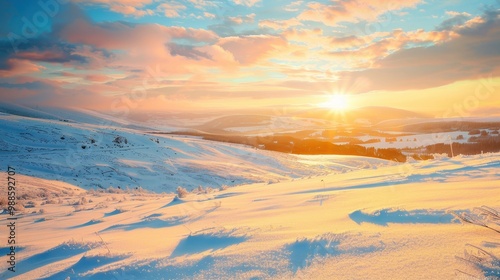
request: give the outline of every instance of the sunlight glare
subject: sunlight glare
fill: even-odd
[[[329,108],[336,111],[343,111],[347,109],[348,109],[349,104],[348,103],[348,96],[345,94],[332,94],[326,102],[321,103],[319,106],[322,107]]]

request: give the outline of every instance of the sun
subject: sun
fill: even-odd
[[[318,105],[321,107],[328,108],[329,108],[336,111],[344,111],[348,109],[349,105],[348,95],[344,94],[343,94],[338,93],[330,95],[328,100]]]

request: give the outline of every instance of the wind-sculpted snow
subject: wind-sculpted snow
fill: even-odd
[[[84,276],[88,273],[97,268],[105,266],[125,259],[130,256],[101,256],[97,255],[95,256],[82,256],[77,262],[66,269],[55,274],[43,279],[47,280],[70,279],[91,279],[92,277]]]
[[[97,219],[93,219],[85,223],[78,225],[70,227],[70,228],[74,229],[84,227],[90,226],[101,223],[103,221],[98,219]]]
[[[96,244],[91,244],[71,242],[67,242],[50,249],[41,253],[36,254],[19,262],[17,272],[18,274],[22,274],[29,271],[42,267],[49,264],[75,256],[79,254],[84,253],[96,247]]]
[[[190,254],[194,254],[201,253],[205,251],[213,251],[223,249],[227,247],[241,243],[249,239],[245,236],[234,236],[230,234],[222,232],[216,232],[218,233],[201,234],[197,234],[189,235],[185,238],[181,240],[175,249],[172,253],[170,257],[173,258],[179,256]]]
[[[129,231],[137,229],[158,228],[170,227],[182,224],[185,217],[176,217],[166,220],[158,218],[152,217],[147,217],[138,222],[133,223],[129,224],[118,224],[102,230],[104,232],[112,230],[122,230]]]
[[[342,242],[342,240],[348,239],[353,237],[346,235],[325,234],[311,239],[306,238],[302,239],[299,239],[293,243],[286,245],[284,249],[290,253],[290,268],[293,272],[297,272],[298,270],[303,269],[322,258],[333,257],[339,256],[343,254],[354,254],[358,255],[370,253],[384,249],[384,243],[378,243],[363,247],[364,246],[357,246],[345,248],[339,248],[339,246]]]

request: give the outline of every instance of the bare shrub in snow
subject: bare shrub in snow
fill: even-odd
[[[74,205],[84,205],[88,203],[86,198],[85,197],[81,197],[81,198],[73,203],[71,204]]]
[[[131,190],[130,193],[138,194],[147,193],[146,189],[145,191],[140,185],[139,187],[135,187],[137,188]]]
[[[45,202],[45,204],[58,204],[59,200],[60,199],[52,198],[48,198]]]
[[[27,193],[23,193],[25,194],[18,195],[17,198],[19,200],[27,200],[31,198],[33,198]]]
[[[96,204],[95,209],[107,208],[109,206],[104,202],[100,202]]]
[[[113,186],[110,186],[107,190],[108,193],[123,193],[123,191],[122,190],[118,188],[114,188]]]
[[[472,213],[453,213],[461,222],[466,223],[472,224],[484,227],[492,230],[500,234],[500,212],[490,207],[484,206],[474,208]]]
[[[460,261],[465,263],[471,271],[470,273],[461,270],[457,270],[458,274],[473,277],[476,279],[500,279],[500,258],[485,250],[475,245],[467,244],[463,257],[455,257]],[[463,212],[465,213],[453,213],[462,223],[480,226],[491,230],[500,234],[500,212],[492,208],[485,206],[475,208],[471,213]]]
[[[177,194],[177,195],[179,198],[183,198],[187,196],[189,192],[184,188],[180,186],[178,186],[176,190]]]
[[[470,130],[468,134],[469,135],[478,135],[482,132],[478,129],[472,129],[474,130]]]
[[[33,208],[37,206],[39,204],[33,201],[29,201],[24,204],[25,208]]]
[[[80,200],[80,204],[83,205],[87,204],[88,202],[86,198],[87,197],[82,197]]]
[[[123,144],[128,144],[128,142],[127,138],[126,138],[122,136],[117,136],[113,141],[113,143],[120,145]]]

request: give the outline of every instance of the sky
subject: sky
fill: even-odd
[[[195,0],[173,1],[145,0],[64,0],[10,1],[0,0],[0,97],[2,101],[31,106],[78,107],[113,113],[137,111],[179,112],[232,111],[279,107],[314,107],[332,104],[332,96],[342,95],[345,109],[368,106],[385,106],[427,113],[437,117],[487,116],[500,115],[500,0],[384,0],[308,1],[256,0]]]

